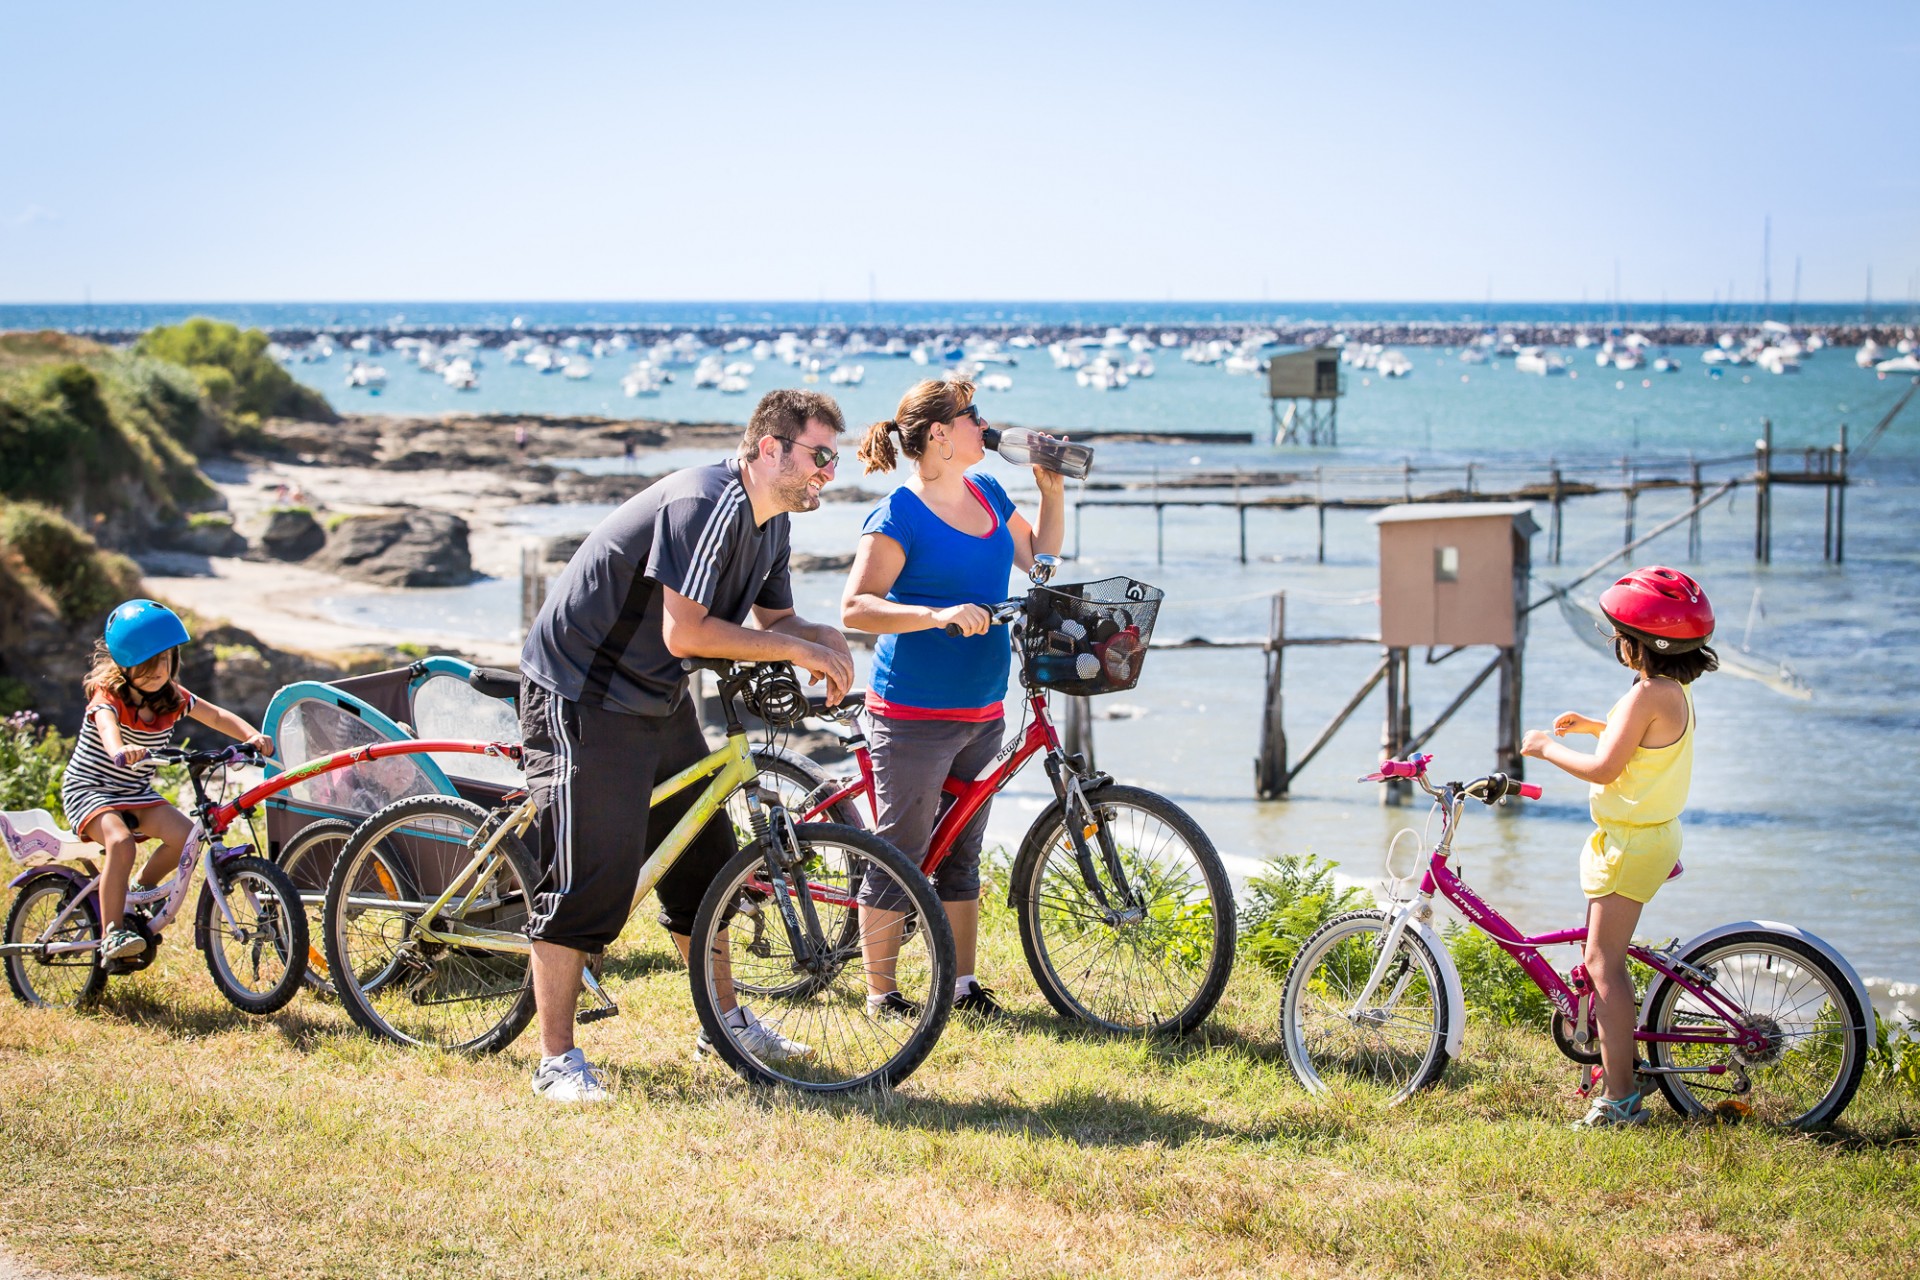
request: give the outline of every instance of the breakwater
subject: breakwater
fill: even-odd
[[[1258,334],[1269,345],[1315,345],[1339,341],[1422,347],[1466,346],[1490,331],[1516,346],[1568,346],[1614,332],[1633,332],[1660,346],[1702,346],[1729,334],[1737,341],[1767,333],[1761,320],[1619,320],[1519,322],[1413,319],[1340,322],[1144,320],[1116,326],[1099,323],[1032,323],[1010,320],[894,325],[836,322],[674,324],[665,322],[495,323],[426,322],[273,324],[265,327],[272,340],[292,348],[324,339],[346,348],[356,341],[389,346],[397,340],[441,341],[454,336],[472,338],[483,348],[498,349],[517,339],[559,344],[572,339],[599,341],[619,336],[653,343],[690,335],[709,348],[739,339],[771,342],[796,331],[836,346],[864,342],[861,358],[906,357],[915,345],[948,340],[1032,338],[1037,345],[1103,339],[1113,327],[1149,335],[1166,348],[1216,341],[1239,343]],[[1916,333],[1911,323],[1849,321],[1836,324],[1796,325],[1794,330],[1818,332],[1829,345],[1855,347],[1870,339],[1888,347]],[[144,328],[82,325],[72,330],[111,344],[132,343]],[[896,340],[900,350],[885,349]]]

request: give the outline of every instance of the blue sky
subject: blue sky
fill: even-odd
[[[29,4],[7,0],[0,56],[0,302],[365,299],[843,299],[880,298],[1406,300],[1605,300],[1618,267],[1623,296],[1645,302],[1759,295],[1763,220],[1771,214],[1773,297],[1789,298],[1799,257],[1802,300],[1858,300],[1871,268],[1876,298],[1902,301],[1920,286],[1920,129],[1911,88],[1920,59],[1920,8],[1910,4],[1744,5],[822,4]]]

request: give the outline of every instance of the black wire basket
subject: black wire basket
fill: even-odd
[[[1031,588],[1026,598],[1026,623],[1022,640],[1022,675],[1028,687],[1043,688],[1073,696],[1089,696],[1130,690],[1137,684],[1163,593],[1153,586],[1122,576],[1084,583]]]

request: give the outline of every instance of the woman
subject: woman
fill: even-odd
[[[992,625],[984,605],[1006,598],[1012,566],[1031,567],[1035,555],[1058,553],[1064,526],[1063,477],[1035,466],[1040,498],[1037,528],[1020,515],[998,481],[966,471],[985,457],[981,418],[969,382],[926,380],[901,399],[894,420],[871,425],[857,453],[868,473],[893,470],[901,453],[914,463],[913,474],[868,515],[843,599],[843,626],[879,635],[867,705],[879,833],[918,863],[926,856],[946,777],[976,778],[997,754],[1004,734],[1003,711],[1010,655],[1004,626]],[[999,1015],[1001,1008],[974,975],[980,890],[979,859],[987,812],[984,806],[932,876],[952,926],[957,955],[956,1009],[983,1016]],[[913,1005],[894,987],[892,928],[901,908],[862,888],[861,924],[869,976],[869,1013],[914,1016]]]

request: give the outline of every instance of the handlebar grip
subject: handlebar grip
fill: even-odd
[[[1518,792],[1523,798],[1534,799],[1540,799],[1543,795],[1543,789],[1538,784],[1522,783],[1517,784]]]
[[[944,626],[945,633],[950,636],[959,636],[963,634],[963,630],[958,623],[949,623]]]
[[[1422,754],[1416,754],[1405,761],[1387,760],[1380,765],[1379,772],[1383,778],[1416,778],[1422,773],[1433,757]]]

